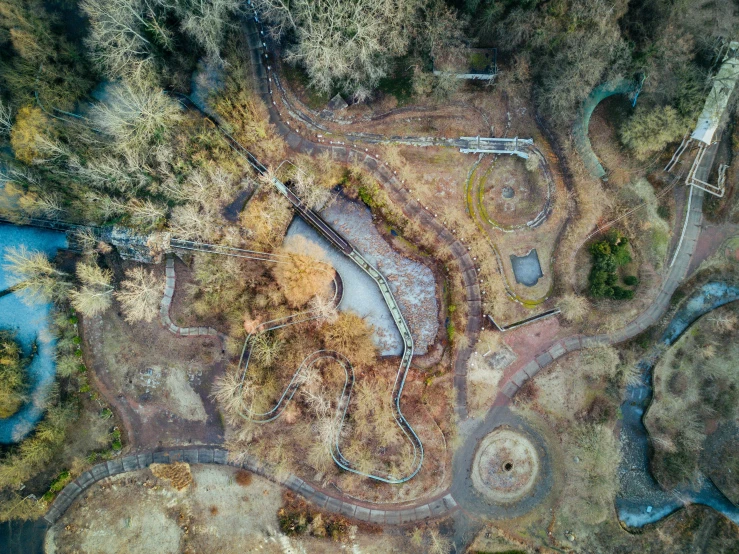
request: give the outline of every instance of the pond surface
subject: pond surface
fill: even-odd
[[[29,396],[30,400],[15,414],[9,418],[0,420],[0,444],[16,443],[30,433],[43,415],[43,407],[55,377],[55,341],[50,332],[48,320],[52,307],[51,303],[25,303],[17,293],[0,297],[0,328],[14,332],[26,355],[30,355],[35,342],[38,349],[27,371],[30,384]],[[44,251],[49,257],[55,256],[57,250],[67,246],[67,241],[64,233],[0,223],[0,292],[16,283],[3,267],[5,252],[8,247],[25,245],[28,250]]]
[[[369,209],[364,205],[339,197],[330,207],[321,213],[323,218],[357,248],[360,253],[385,276],[413,335],[415,353],[423,356],[434,341],[439,328],[435,278],[432,271],[425,265],[401,255],[392,248],[375,227]],[[288,229],[287,236],[300,235],[321,246],[326,253],[329,261],[343,278],[344,294],[339,309],[355,311],[374,327],[373,338],[382,355],[400,355],[402,351],[402,339],[388,308],[375,282],[353,262],[336,249],[300,218],[296,217]]]
[[[530,287],[534,286],[543,275],[540,264],[537,251],[536,249],[532,249],[526,256],[520,256],[510,255],[510,259],[516,282],[525,286]]]
[[[712,282],[704,285],[689,299],[673,318],[661,337],[660,342],[638,365],[641,373],[641,383],[627,387],[625,400],[621,406],[623,417],[621,432],[623,458],[619,469],[622,487],[616,502],[619,518],[630,527],[640,527],[658,521],[687,504],[694,503],[710,506],[723,514],[739,525],[739,508],[731,503],[709,478],[703,477],[694,488],[683,487],[665,492],[653,477],[650,468],[649,434],[643,422],[643,417],[651,402],[653,393],[652,374],[660,354],[666,346],[671,346],[693,322],[702,316],[728,303],[739,299],[739,287],[731,286],[724,283]]]

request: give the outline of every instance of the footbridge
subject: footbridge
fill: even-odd
[[[515,155],[525,159],[529,158],[529,154],[524,150],[533,147],[533,139],[521,139],[517,137],[511,138],[501,138],[491,137],[489,138],[477,136],[478,137],[460,137],[459,142],[467,145],[460,145],[460,153],[479,153],[502,154]]]

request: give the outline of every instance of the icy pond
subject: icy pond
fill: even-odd
[[[51,309],[51,304],[43,303],[28,304],[22,301],[18,294],[8,294],[0,297],[0,328],[12,331],[21,344],[26,355],[30,355],[35,341],[38,349],[28,369],[30,385],[30,400],[15,414],[9,418],[0,420],[0,444],[8,444],[20,441],[31,431],[42,416],[46,397],[55,377],[55,342],[49,330],[48,319]],[[53,257],[58,249],[66,247],[67,243],[64,233],[0,223],[0,292],[14,284],[13,279],[3,267],[5,252],[8,247],[25,245],[28,250],[44,251],[48,256]]]
[[[373,265],[385,276],[405,318],[411,330],[416,354],[423,355],[433,343],[438,330],[438,307],[434,274],[428,267],[414,260],[406,258],[395,251],[381,235],[373,223],[368,207],[339,196],[331,206],[321,212],[322,217],[349,241]],[[328,259],[343,278],[344,294],[339,310],[353,310],[375,327],[374,339],[382,355],[399,355],[402,351],[401,336],[375,282],[350,260],[332,246],[302,219],[295,217],[286,236],[300,235],[318,244],[326,251]]]

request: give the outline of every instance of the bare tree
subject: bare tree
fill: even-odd
[[[325,323],[334,324],[338,318],[338,311],[334,300],[317,294],[309,303],[309,309],[314,312],[317,318],[316,322],[319,326]]]
[[[283,253],[290,255],[285,262],[277,264],[273,267],[273,274],[290,304],[295,307],[303,306],[316,295],[326,294],[334,275],[334,271],[332,267],[325,263],[325,252],[316,244],[300,236],[296,236],[288,238],[283,249]]]
[[[112,271],[102,269],[94,263],[78,263],[76,270],[76,275],[83,285],[78,289],[72,290],[70,293],[71,302],[74,308],[86,316],[93,316],[103,312],[109,308],[112,303],[114,287],[111,285],[112,277]]]
[[[183,30],[189,34],[204,48],[208,55],[214,58],[220,58],[220,49],[223,42],[226,27],[230,16],[238,12],[242,3],[238,0],[189,0],[179,5],[178,14],[182,21],[181,25]]]
[[[9,136],[12,127],[13,121],[13,115],[12,108],[8,105],[4,104],[0,99],[0,136]]]
[[[88,17],[90,24],[90,32],[87,40],[93,62],[114,77],[129,75],[139,76],[147,70],[151,69],[155,43],[161,44],[168,49],[172,43],[172,33],[158,21],[155,4],[146,0],[83,0],[80,6]]]
[[[70,285],[66,280],[67,274],[57,269],[43,252],[35,251],[28,251],[24,245],[19,247],[8,247],[6,251],[4,268],[13,276],[15,283],[11,286],[15,290],[21,292],[27,300],[32,301],[40,300],[45,301],[63,298]]]
[[[421,0],[357,0],[350,2],[342,0],[255,0],[256,7],[274,24],[273,31],[277,36],[289,31],[294,31],[297,43],[287,53],[288,61],[305,65],[313,87],[328,93],[339,83],[350,90],[360,99],[366,98],[370,91],[387,72],[390,58],[406,54],[410,40],[410,31],[420,5]]]
[[[115,292],[115,296],[122,306],[125,313],[125,319],[130,323],[141,321],[151,322],[159,312],[159,303],[164,290],[164,283],[154,275],[153,271],[146,271],[141,265],[126,271],[126,279],[121,284],[121,289]]]
[[[573,293],[566,293],[559,301],[559,307],[564,318],[569,322],[580,322],[587,313],[589,306],[587,299],[584,298]]]
[[[113,85],[109,88],[106,101],[94,105],[92,112],[95,125],[115,139],[118,150],[124,152],[138,152],[150,144],[156,134],[165,134],[169,127],[181,118],[181,106],[163,91],[153,88],[143,80],[122,81]]]

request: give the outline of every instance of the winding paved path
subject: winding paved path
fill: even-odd
[[[654,303],[631,323],[615,333],[592,336],[576,336],[554,341],[530,356],[530,361],[504,384],[492,408],[481,422],[470,420],[466,424],[473,426],[461,447],[456,451],[453,463],[454,475],[452,487],[431,499],[402,506],[391,506],[365,503],[328,493],[291,475],[284,479],[277,478],[272,468],[250,458],[240,466],[278,482],[326,510],[360,520],[381,524],[400,524],[444,516],[460,508],[482,515],[493,514],[503,518],[516,514],[480,502],[480,498],[470,489],[469,474],[478,440],[497,427],[504,425],[531,430],[505,407],[525,381],[533,377],[549,364],[566,353],[584,348],[617,343],[632,338],[657,321],[668,307],[670,298],[687,272],[701,227],[703,192],[693,188],[691,209],[687,216],[684,240]],[[465,245],[448,230],[423,206],[413,199],[388,167],[367,153],[341,145],[317,144],[302,136],[283,121],[271,99],[270,76],[263,63],[266,56],[258,30],[252,20],[248,29],[249,49],[258,92],[269,108],[270,120],[292,149],[298,152],[317,155],[327,152],[337,161],[362,164],[381,182],[394,203],[401,207],[407,218],[416,220],[436,233],[440,242],[449,248],[463,278],[469,314],[465,331],[469,344],[458,351],[454,364],[457,412],[464,426],[467,418],[466,397],[466,366],[482,327],[481,299],[476,267]],[[111,475],[144,468],[155,462],[165,463],[177,460],[199,463],[229,464],[226,451],[219,448],[203,447],[152,452],[129,456],[97,465],[68,485],[57,498],[45,518],[50,522],[57,521],[74,500],[94,483]],[[551,482],[546,473],[535,495],[536,503],[548,493]]]

